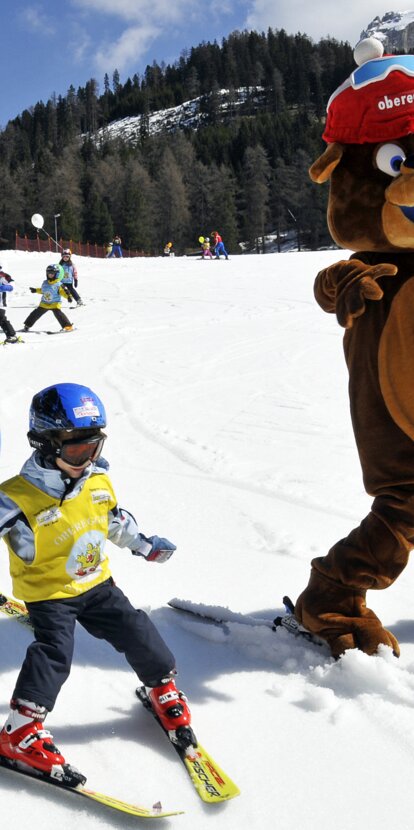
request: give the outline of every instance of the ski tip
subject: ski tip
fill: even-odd
[[[285,595],[282,600],[287,612],[293,614],[294,614],[294,604],[290,598],[289,596]]]

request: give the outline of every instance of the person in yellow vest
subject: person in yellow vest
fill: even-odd
[[[174,743],[196,743],[190,725],[191,717],[185,698],[174,685],[175,659],[146,613],[135,608],[112,579],[105,544],[107,538],[121,548],[125,547],[150,562],[165,562],[177,548],[166,539],[142,534],[131,514],[119,506],[108,473],[109,464],[100,456],[105,441],[106,413],[100,398],[88,387],[71,383],[61,383],[42,390],[33,397],[30,410],[29,442],[34,451],[19,474],[0,484],[0,534],[8,548],[14,597],[25,601],[35,634],[35,641],[29,646],[12,695],[9,714],[0,735],[1,763],[11,766],[23,763],[25,770],[49,776],[59,783],[75,787],[87,778],[67,763],[43,724],[70,672],[76,620],[93,636],[106,640],[122,653],[143,684],[154,711]]]

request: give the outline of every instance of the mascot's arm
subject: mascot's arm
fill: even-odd
[[[364,313],[366,306],[366,300],[377,301],[382,298],[383,292],[377,282],[380,277],[387,276],[394,276],[398,270],[396,266],[384,263],[371,266],[357,259],[351,259],[338,262],[319,272],[316,278],[314,288],[315,299],[325,312],[336,313],[339,324],[345,328],[351,328],[355,319]]]

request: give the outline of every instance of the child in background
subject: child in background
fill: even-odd
[[[202,259],[206,259],[208,258],[213,259],[213,254],[210,248],[210,240],[207,236],[206,238],[204,238],[201,244],[202,252]]]
[[[4,271],[2,265],[0,265],[0,285],[8,285],[14,281],[8,273]],[[7,307],[7,291],[2,291],[0,295],[1,303],[3,307]]]
[[[2,306],[0,309],[0,326],[6,336],[6,338],[3,344],[20,342],[20,339],[17,335],[15,330],[7,318],[5,309]],[[0,284],[0,297],[5,293],[13,291],[13,286],[9,285],[6,280],[5,284]]]
[[[173,743],[187,747],[197,742],[190,726],[191,716],[186,700],[175,684],[175,658],[144,610],[136,610],[113,580],[105,548],[107,537],[120,548],[126,548],[150,562],[164,563],[177,548],[165,538],[143,536],[130,513],[118,506],[108,472],[109,464],[100,456],[105,440],[106,414],[101,400],[90,388],[71,383],[61,383],[43,389],[33,397],[30,410],[28,440],[35,451],[25,463],[20,474],[0,484],[0,535],[8,546],[14,596],[25,601],[35,633],[35,641],[29,646],[14,689],[6,722],[0,733],[0,756],[12,767],[17,762],[70,787],[85,783],[85,777],[66,762],[43,723],[71,670],[76,620],[93,636],[105,640],[123,655],[143,684],[154,711]],[[76,724],[75,709],[72,720]]]
[[[75,300],[78,307],[84,305],[82,300],[76,289],[78,284],[78,277],[77,270],[71,259],[71,250],[68,248],[62,251],[62,257],[59,264],[60,264],[64,271],[64,275],[62,279],[62,284],[66,290]]]
[[[40,288],[29,287],[32,293],[38,293],[42,294],[42,298],[38,307],[31,312],[24,322],[23,331],[28,331],[34,323],[44,315],[47,311],[51,310],[64,331],[71,331],[74,327],[61,309],[61,297],[65,297],[72,303],[72,298],[62,286],[61,282],[64,276],[64,272],[63,267],[57,264],[53,264],[46,267],[46,280],[44,280]]]

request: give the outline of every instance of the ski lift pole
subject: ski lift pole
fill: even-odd
[[[288,208],[286,209],[294,221],[297,227],[297,241],[298,253],[301,249],[300,244],[300,231],[298,223],[296,218],[292,211]]]

